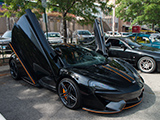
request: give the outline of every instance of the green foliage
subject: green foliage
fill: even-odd
[[[109,8],[106,3],[109,1],[107,0],[105,1],[107,2],[102,2],[102,0],[50,0],[49,4],[48,5],[48,6],[51,11],[56,10],[62,13],[64,18],[65,17],[67,17],[65,16],[69,13],[75,14],[74,15],[82,17],[83,19],[79,21],[82,24],[86,24],[93,23],[95,18],[96,18],[95,14],[99,13],[99,9],[100,10],[104,12],[109,9]],[[94,3],[96,2],[97,4]]]
[[[68,13],[71,13],[82,18],[84,18],[79,21],[81,24],[81,25],[93,23],[95,18],[96,18],[95,14],[97,14],[101,11],[106,12],[109,8],[107,5],[108,0],[107,0],[104,2],[101,0],[49,0],[47,4],[48,4],[47,9],[50,11],[57,11],[61,13],[62,13],[63,22],[64,30],[64,38],[66,39],[67,34],[66,21],[67,20],[71,20],[71,17],[67,16]],[[30,9],[35,13],[38,18],[41,15],[38,13],[42,13],[43,12],[43,8],[41,4],[41,0],[35,0],[35,2],[30,2],[30,0],[4,0],[5,4],[3,6],[4,9],[7,9],[3,16],[5,16],[10,17],[13,13],[17,16],[15,17],[20,17],[24,14],[26,9]],[[66,41],[65,39],[65,43]]]
[[[39,14],[43,12],[43,8],[41,4],[41,1],[37,0],[36,2],[31,2],[28,0],[4,0],[4,3],[2,8],[6,9],[6,11],[3,15],[3,16],[10,17],[14,14],[19,18],[20,17],[24,14],[25,14],[25,10],[27,9],[31,9],[36,15],[38,18],[42,15]]]
[[[160,9],[160,0],[117,0],[116,3],[119,6],[116,9],[116,16],[125,21],[127,21],[131,20],[133,25],[137,23],[141,25],[144,24],[149,24],[156,25],[156,24],[160,25],[160,15],[159,17]]]
[[[97,17],[94,15],[100,12],[100,10],[104,12],[108,9],[107,4],[108,0],[105,1],[107,2],[102,2],[102,0],[50,0],[48,4],[49,9],[52,11],[56,10],[62,13],[63,23],[64,29],[63,33],[64,31],[64,42],[66,42],[67,32],[66,24],[67,16],[68,13],[71,13],[82,18],[82,19],[79,20],[79,23],[82,25],[87,24],[91,24],[93,23],[95,18]]]
[[[109,10],[111,10],[111,8],[107,6],[107,4],[108,0],[105,1],[107,2],[102,2],[102,0],[49,0],[48,5],[48,10],[61,12],[63,16],[61,16],[66,18],[64,19],[71,20],[71,18],[66,15],[69,13],[71,13],[77,16],[79,16],[83,18],[83,20],[80,20],[81,24],[86,24],[93,23],[95,18],[96,18],[95,14],[99,13],[100,10],[104,12],[104,13]],[[4,0],[3,8],[7,10],[8,11],[4,12],[3,16],[9,17],[13,15],[14,13],[18,18],[20,17],[24,14],[26,9],[30,9],[35,13],[38,18],[42,16],[41,15],[40,13],[43,13],[43,8],[41,4],[41,0],[35,0],[35,2],[31,2],[31,0]],[[95,4],[96,3],[98,4]]]

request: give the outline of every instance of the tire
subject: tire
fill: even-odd
[[[65,78],[61,80],[58,85],[58,94],[60,98],[60,99],[64,105],[68,108],[73,109],[78,109],[81,105],[81,97],[80,92],[78,87],[74,81],[68,78]]]
[[[18,80],[20,77],[18,68],[16,63],[14,59],[12,59],[9,64],[10,66],[10,73],[12,78],[16,80]]]
[[[156,68],[156,64],[155,60],[149,57],[143,57],[139,59],[138,63],[138,67],[142,72],[149,73],[154,72]]]

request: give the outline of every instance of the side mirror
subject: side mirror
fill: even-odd
[[[107,49],[108,51],[109,49],[112,45],[110,41],[109,43],[108,43],[105,45]]]
[[[58,48],[54,48],[56,49],[54,50],[57,56],[61,56],[62,54],[62,50],[61,49],[57,47]]]
[[[124,51],[128,48],[123,44],[121,46],[122,49],[123,47]]]

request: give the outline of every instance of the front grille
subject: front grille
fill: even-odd
[[[91,37],[86,37],[88,38],[84,38],[84,40],[93,40],[95,38]]]
[[[100,97],[110,101],[119,102],[117,101],[125,100],[126,101],[134,99],[138,97],[142,94],[142,90],[141,89],[135,92],[128,93],[124,94],[120,94],[120,92],[118,95],[118,92],[113,92],[113,94],[110,93],[109,95],[107,92],[103,92],[97,91],[95,92],[97,96],[101,96]]]

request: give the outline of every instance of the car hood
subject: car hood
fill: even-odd
[[[158,41],[154,41],[156,42],[151,42],[153,43],[151,44],[160,45],[160,42]]]
[[[94,37],[94,35],[81,35],[83,38]]]
[[[62,39],[60,37],[48,37],[49,40],[53,40]]]
[[[126,62],[122,60],[117,58],[113,58],[111,59],[109,58],[106,64],[102,64],[89,66],[77,67],[72,68],[72,71],[77,74],[82,75],[89,78],[90,80],[95,81],[96,81],[110,85],[115,88],[121,89],[125,89],[132,88],[134,84],[134,86],[138,89],[141,89],[143,86],[143,82],[142,84],[141,80],[143,81],[139,74],[137,72],[131,65]]]
[[[138,48],[134,48],[142,52],[150,54],[157,54],[159,57],[160,53],[160,49],[146,46],[142,46]]]
[[[11,38],[0,38],[0,44],[9,44],[7,43],[11,42]]]
[[[48,37],[48,40],[51,41],[61,41],[64,40],[59,37]]]

